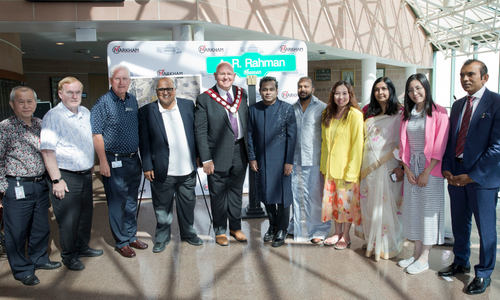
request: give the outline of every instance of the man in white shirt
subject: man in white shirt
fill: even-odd
[[[88,109],[80,105],[83,86],[79,80],[73,77],[66,77],[58,83],[58,92],[62,102],[47,113],[43,119],[40,139],[43,158],[51,181],[52,201],[54,213],[59,225],[62,262],[69,270],[79,271],[85,268],[84,264],[78,259],[81,257],[94,257],[103,255],[103,250],[93,249],[88,246],[90,239],[93,211],[92,177],[94,162],[94,148],[90,120],[90,113]]]
[[[159,80],[156,89],[158,100],[140,108],[138,113],[139,125],[139,146],[143,166],[144,176],[151,182],[152,198],[157,222],[153,252],[158,253],[163,251],[169,243],[171,238],[172,208],[175,193],[177,203],[176,207],[181,239],[195,246],[203,245],[203,241],[198,237],[193,227],[194,219],[194,209],[196,202],[195,188],[196,184],[196,150],[194,134],[194,101],[175,97],[176,93],[175,83],[168,77]]]

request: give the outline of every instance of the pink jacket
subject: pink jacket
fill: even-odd
[[[430,174],[437,177],[443,177],[441,172],[442,160],[444,153],[446,149],[449,132],[449,119],[446,109],[436,104],[437,109],[433,109],[432,116],[426,116],[424,156],[426,157],[425,169],[430,165],[431,159],[435,159],[439,161]],[[399,156],[404,163],[409,166],[410,158],[410,148],[406,133],[408,121],[403,121],[403,116],[402,118],[400,128],[400,147]]]

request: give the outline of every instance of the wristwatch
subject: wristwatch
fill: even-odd
[[[50,181],[53,183],[51,184],[56,184],[60,182],[62,179],[62,177],[61,177],[58,179]]]

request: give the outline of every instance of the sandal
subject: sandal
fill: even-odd
[[[325,245],[330,246],[334,246],[342,237],[342,235],[335,234],[329,238],[325,239],[324,244]]]
[[[340,250],[346,249],[351,243],[351,241],[346,241],[342,236],[341,240],[338,241],[334,246],[335,249]]]

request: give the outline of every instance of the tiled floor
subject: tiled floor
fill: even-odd
[[[143,201],[139,215],[138,236],[150,245],[149,250],[137,251],[137,257],[130,259],[122,257],[114,250],[114,242],[109,228],[106,202],[101,200],[103,191],[98,188],[95,193],[95,205],[91,247],[104,250],[104,255],[96,258],[81,258],[87,268],[80,272],[71,271],[64,267],[52,271],[38,270],[36,274],[42,283],[33,287],[26,287],[14,279],[5,256],[0,256],[0,299],[239,299],[424,299],[500,299],[500,256],[497,256],[497,267],[492,276],[492,285],[484,295],[469,296],[461,292],[474,276],[464,275],[453,278],[451,282],[437,276],[437,271],[452,262],[453,256],[450,247],[436,247],[431,253],[430,270],[418,275],[408,275],[395,264],[399,259],[409,257],[413,250],[413,243],[407,243],[402,253],[395,259],[376,262],[371,258],[366,258],[362,249],[363,241],[352,234],[352,244],[349,249],[341,251],[329,247],[294,242],[290,238],[283,247],[273,248],[261,241],[269,222],[265,219],[243,220],[243,230],[249,239],[248,243],[240,243],[231,238],[228,248],[216,245],[203,198],[198,200],[195,213],[195,228],[204,242],[204,246],[196,247],[180,241],[176,218],[174,217],[172,241],[163,253],[153,254],[152,249],[155,226],[155,218],[151,201]],[[60,261],[60,250],[57,224],[51,210],[50,215],[51,237],[49,253],[51,260]],[[476,264],[478,260],[478,235],[474,228],[471,264]],[[500,231],[500,221],[496,225]]]

